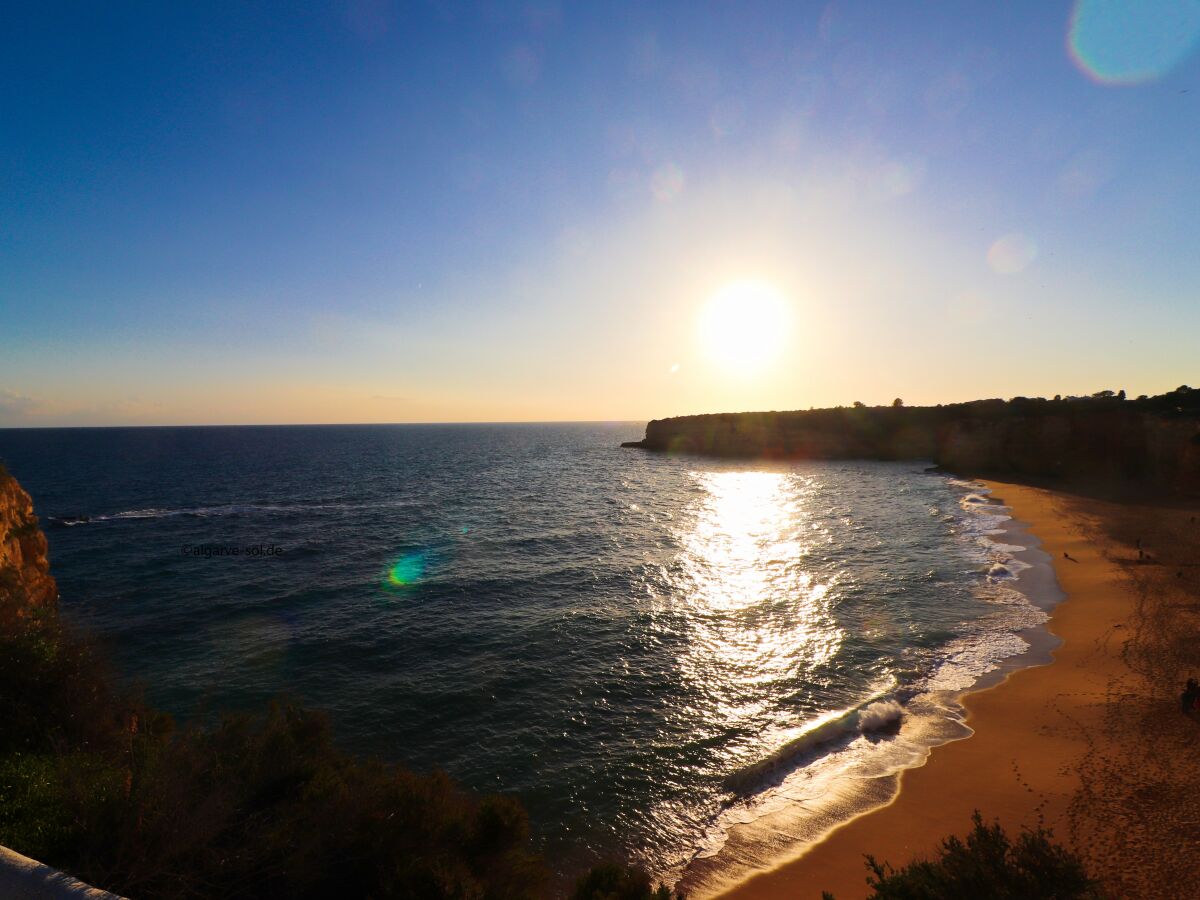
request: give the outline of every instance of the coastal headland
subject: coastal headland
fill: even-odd
[[[812,410],[755,412],[684,416],[649,421],[643,439],[622,445],[669,453],[756,459],[926,459],[950,471],[1013,477],[1055,478],[1073,482],[1136,483],[1183,493],[1200,493],[1200,390],[1184,386],[1160,396],[1126,399],[1122,392],[1103,391],[1089,397],[996,399],[927,407],[905,407],[900,401],[885,407],[854,406]]]

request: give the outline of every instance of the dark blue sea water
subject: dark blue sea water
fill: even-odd
[[[884,773],[912,763],[955,722],[953,706],[939,699],[1025,646],[1016,633],[1039,622],[1039,612],[1003,584],[1022,565],[993,536],[1004,516],[966,485],[909,463],[754,464],[653,455],[617,447],[643,432],[639,424],[0,430],[0,456],[32,495],[46,528],[65,613],[106,641],[123,673],[142,682],[151,701],[183,717],[206,707],[253,707],[282,692],[331,712],[342,744],[425,770],[440,766],[474,789],[515,793],[529,809],[539,842],[566,877],[603,856],[635,855],[665,874],[750,860],[779,850],[780,814],[803,836],[807,817],[835,815],[822,805],[864,772]],[[899,735],[836,717],[874,700],[880,722],[908,711]],[[770,820],[774,850],[757,845],[752,823]]]

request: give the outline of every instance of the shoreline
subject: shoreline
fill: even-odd
[[[1049,621],[1022,634],[1030,649],[1006,660],[958,697],[972,735],[933,747],[923,764],[897,773],[899,788],[891,800],[842,823],[792,857],[757,872],[715,895],[732,900],[820,897],[824,890],[843,900],[867,896],[865,853],[899,867],[915,858],[934,854],[943,838],[967,831],[975,808],[988,820],[996,818],[1012,833],[1042,824],[1053,829],[1057,840],[1070,844],[1068,808],[1081,782],[1072,768],[1088,747],[1080,725],[1100,719],[1104,688],[1111,678],[1125,674],[1118,643],[1104,640],[1133,613],[1134,602],[1120,583],[1116,566],[1061,512],[1059,495],[1039,488],[981,479],[991,498],[1008,508],[1009,519],[997,539],[1002,544],[1010,531],[1031,539],[1014,557],[1045,553],[1045,565],[1023,570],[1022,576],[1043,569],[1063,598],[1049,603]],[[1044,584],[1018,588],[1036,605]]]
[[[1006,510],[1006,517],[999,533],[987,535],[990,541],[1024,567],[1009,586],[1020,594],[1032,605],[1046,614],[1046,620],[1035,626],[1014,632],[1029,645],[1024,651],[1002,659],[992,671],[985,673],[970,686],[960,692],[956,700],[961,705],[969,695],[1000,685],[1012,672],[1053,664],[1053,652],[1062,644],[1062,639],[1050,630],[1054,610],[1067,598],[1057,579],[1053,556],[1044,549],[1043,543],[1030,524],[1017,516],[1004,498],[993,494],[995,483],[977,479],[987,493],[989,504]]]
[[[736,815],[724,828],[723,846],[715,852],[695,856],[684,868],[675,885],[700,900],[725,896],[747,880],[806,855],[841,828],[896,801],[903,772],[924,766],[932,752],[946,744],[970,738],[975,732],[968,725],[964,697],[1002,682],[1013,671],[1052,663],[1052,652],[1061,642],[1048,629],[1049,613],[1065,597],[1055,578],[1051,557],[1043,551],[1040,540],[982,480],[950,478],[946,487],[956,492],[968,529],[962,539],[977,544],[993,568],[987,576],[987,589],[999,615],[1010,604],[1036,620],[1025,626],[991,633],[993,639],[1007,634],[1020,640],[1024,649],[967,644],[956,654],[963,662],[947,663],[922,690],[900,692],[907,697],[905,715],[892,749],[881,756],[863,758],[831,776],[803,765],[792,774],[825,780],[824,792],[813,797],[815,804],[801,803],[800,818],[787,802],[763,793],[746,818]],[[787,798],[789,775],[775,789]],[[801,781],[799,790],[810,791],[814,782]],[[1018,602],[1004,596],[1018,594]]]

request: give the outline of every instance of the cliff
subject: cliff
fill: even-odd
[[[665,452],[762,459],[927,459],[952,470],[982,474],[1039,476],[1070,480],[1138,482],[1181,493],[1200,494],[1200,391],[1185,386],[1167,394],[1130,400],[1107,391],[1087,398],[987,400],[933,407],[856,407],[786,412],[763,412],[690,416],[650,421],[644,440],[623,445]]]
[[[45,536],[39,527],[30,496],[4,468],[0,466],[0,595],[14,600],[20,609],[44,607],[54,604],[58,596],[55,580],[49,573],[48,548]]]

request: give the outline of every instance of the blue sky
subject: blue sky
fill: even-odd
[[[1200,3],[388,3],[40,5],[8,15],[0,61],[0,425],[264,422],[628,419],[730,409],[808,407],[903,397],[910,403],[1126,388],[1132,395],[1199,381],[1200,235]],[[768,364],[733,372],[697,340],[696,320],[722,285],[747,280],[766,285],[788,304],[787,334]]]

